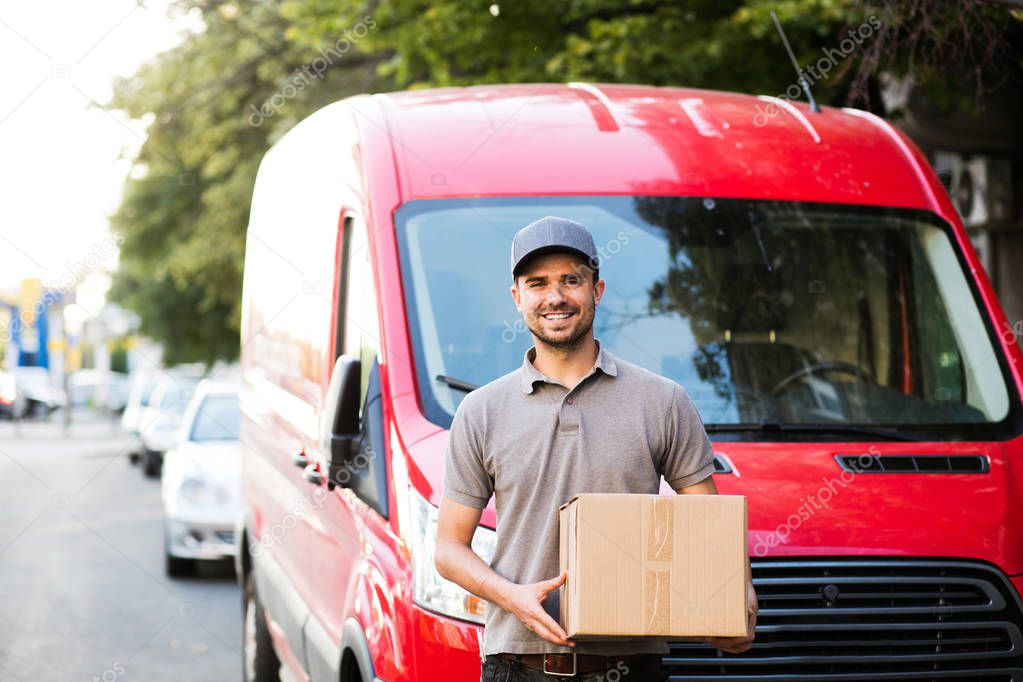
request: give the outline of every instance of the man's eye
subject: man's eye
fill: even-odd
[[[577,285],[581,282],[581,278],[575,276],[571,277],[567,277],[565,280],[566,283],[573,286]]]

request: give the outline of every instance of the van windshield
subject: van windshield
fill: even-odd
[[[541,216],[555,215],[579,221],[590,228],[602,259],[600,274],[607,286],[594,323],[594,335],[616,356],[673,379],[687,390],[707,425],[783,423],[888,426],[947,432],[951,425],[966,425],[966,434],[1007,419],[1014,404],[992,328],[979,308],[950,227],[928,212],[870,207],[676,196],[587,196],[416,200],[406,204],[395,214],[402,270],[421,397],[428,419],[446,428],[466,391],[518,368],[533,340],[510,296],[509,248],[516,230]]]

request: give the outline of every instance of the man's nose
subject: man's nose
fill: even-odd
[[[559,302],[565,300],[565,294],[564,296],[563,285],[559,282],[557,282],[548,288],[546,298],[548,302]]]

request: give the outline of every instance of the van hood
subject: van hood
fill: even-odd
[[[747,496],[750,556],[871,556],[960,557],[990,561],[1012,575],[1023,572],[1023,515],[1012,513],[1023,496],[1023,477],[1012,466],[1012,459],[1023,459],[1023,437],[1004,443],[963,442],[947,443],[872,443],[714,442],[719,461],[731,465],[732,473],[714,474],[719,493]],[[841,455],[876,457],[926,457],[933,464],[952,456],[978,457],[986,463],[985,473],[915,472],[888,473],[844,470],[835,457]],[[443,489],[444,457],[449,432],[441,430],[410,446],[410,480],[432,504],[439,504]],[[494,529],[496,522],[493,498],[483,513],[480,524]],[[661,493],[674,494],[662,481]]]
[[[1011,513],[1021,491],[1010,467],[1010,454],[1023,457],[1023,438],[1004,443],[715,443],[715,451],[734,467],[733,473],[714,475],[720,493],[746,495],[748,503],[750,552],[752,557],[826,555],[890,555],[973,558],[992,561],[1011,574],[1023,570],[1023,546],[1018,540],[1023,532],[1020,515]],[[951,471],[975,460],[982,471],[974,473]],[[887,471],[875,471],[877,459],[887,463]],[[851,468],[843,468],[838,458],[844,456]],[[965,457],[950,462],[949,456]]]

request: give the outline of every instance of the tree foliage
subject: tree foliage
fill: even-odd
[[[967,99],[1019,75],[1022,13],[996,4],[934,0],[897,0],[874,4],[842,0],[517,0],[508,3],[485,0],[286,0],[239,3],[214,0],[180,0],[176,10],[201,13],[204,28],[142,68],[136,75],[117,83],[112,105],[141,120],[150,117],[147,136],[111,226],[125,238],[111,296],[140,314],[143,332],[164,344],[168,361],[232,359],[237,356],[244,235],[253,183],[260,157],[279,135],[320,106],[357,92],[498,82],[559,81],[631,82],[779,94],[797,81],[770,17],[775,10],[802,65],[812,65],[864,24],[876,27],[814,84],[814,94],[821,103],[853,104],[882,111],[877,85],[879,73],[910,74],[947,101]]]

